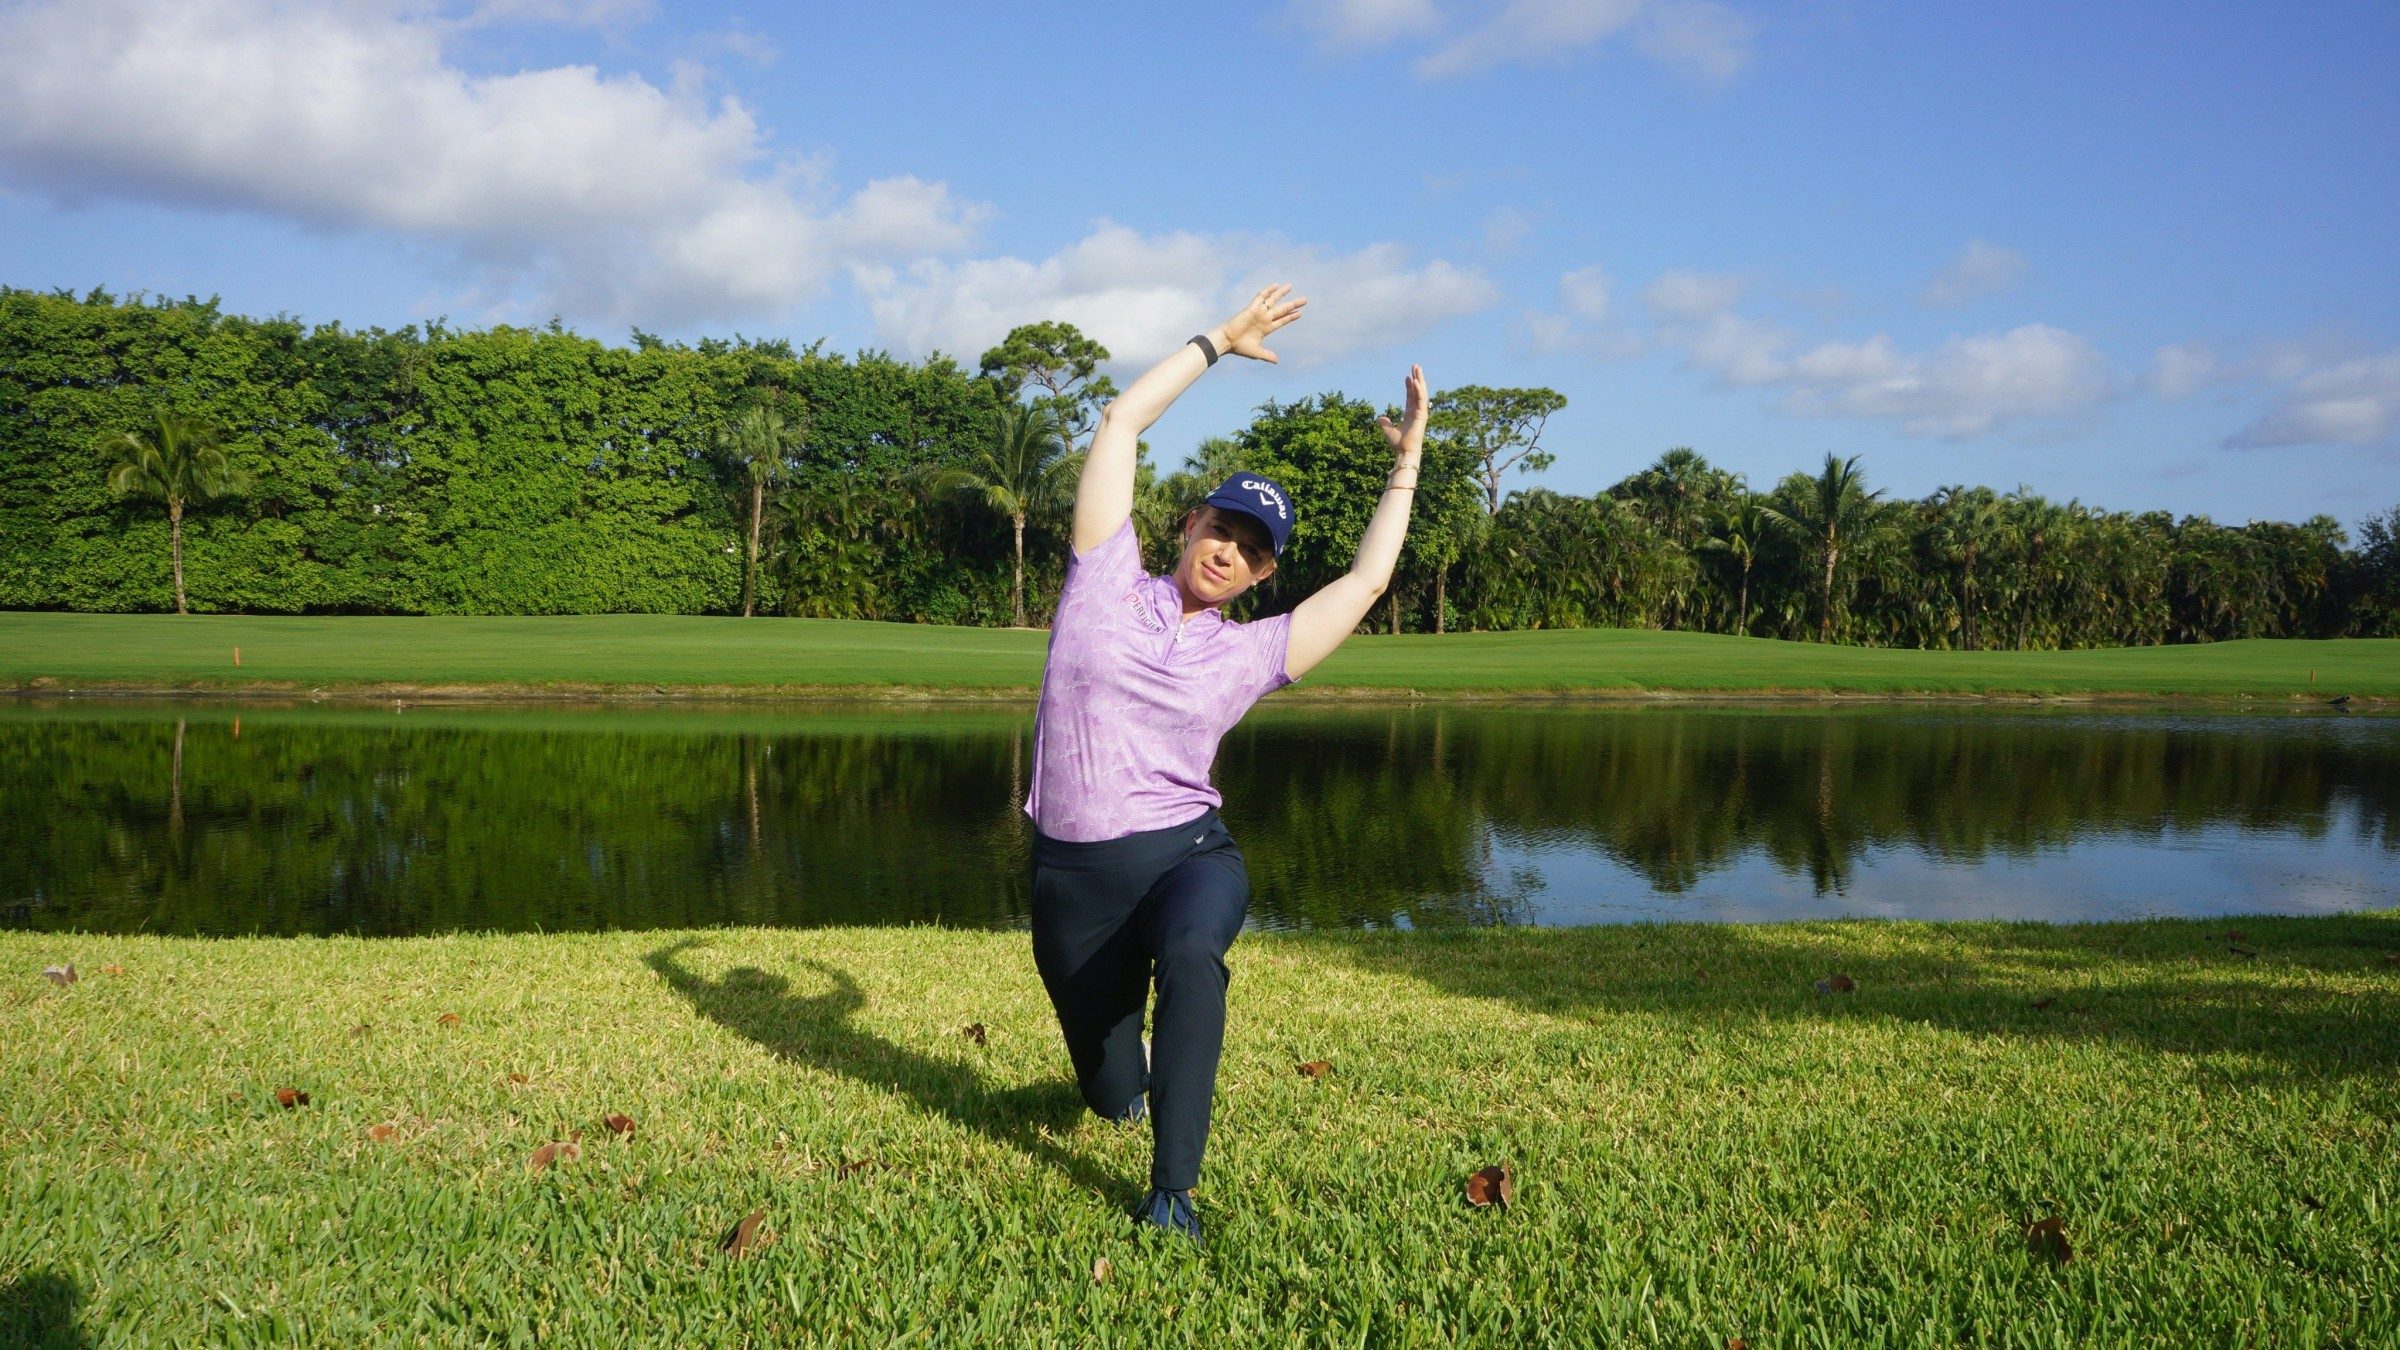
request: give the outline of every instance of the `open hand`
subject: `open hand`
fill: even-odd
[[[1421,450],[1429,405],[1427,385],[1421,365],[1413,365],[1405,383],[1405,398],[1402,422],[1395,424],[1388,415],[1378,417],[1376,423],[1398,455],[1409,456]]]
[[[1242,311],[1224,324],[1220,331],[1225,338],[1224,351],[1273,364],[1278,362],[1277,356],[1263,345],[1264,338],[1297,319],[1307,303],[1305,298],[1287,299],[1292,289],[1290,284],[1278,283],[1263,288]]]

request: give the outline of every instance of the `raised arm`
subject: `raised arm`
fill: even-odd
[[[1294,612],[1288,637],[1284,671],[1296,680],[1336,649],[1355,630],[1376,600],[1386,592],[1405,537],[1420,464],[1429,401],[1422,367],[1413,365],[1407,379],[1403,423],[1397,426],[1387,417],[1379,417],[1376,424],[1393,446],[1396,461],[1376,509],[1364,533],[1351,570],[1311,595]]]
[[[1209,362],[1196,344],[1187,342],[1136,380],[1104,409],[1077,485],[1071,545],[1078,555],[1106,542],[1126,522],[1132,507],[1139,438],[1206,369]],[[1277,356],[1264,346],[1264,338],[1295,320],[1308,301],[1288,298],[1291,286],[1279,284],[1265,287],[1237,314],[1204,335],[1218,351],[1275,364]]]

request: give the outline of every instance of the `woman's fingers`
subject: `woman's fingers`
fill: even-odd
[[[1307,304],[1306,298],[1288,299],[1293,286],[1289,283],[1273,283],[1261,288],[1242,313],[1236,317],[1230,330],[1235,339],[1232,351],[1271,364],[1279,363],[1277,356],[1258,344],[1258,340],[1295,320]]]

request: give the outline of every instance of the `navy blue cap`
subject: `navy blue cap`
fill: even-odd
[[[1262,523],[1270,534],[1273,555],[1279,556],[1289,538],[1294,518],[1289,496],[1279,484],[1256,473],[1240,473],[1228,479],[1205,499],[1206,505],[1247,515]]]

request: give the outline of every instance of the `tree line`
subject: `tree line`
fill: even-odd
[[[390,330],[227,315],[212,301],[0,289],[0,607],[102,611],[769,614],[987,625],[1045,623],[1062,575],[1071,489],[1098,410],[1113,394],[1105,349],[1063,322],[1021,325],[971,369],[940,353],[921,361],[740,336],[677,344],[640,331],[619,348],[552,326],[462,331],[440,321]],[[1470,386],[1438,392],[1411,533],[1387,600],[1368,621],[1390,631],[1644,627],[1924,648],[2045,649],[2275,637],[2400,636],[2400,507],[2365,520],[2356,543],[2327,515],[2296,524],[2103,510],[2033,492],[1957,484],[1911,500],[1872,487],[1857,457],[1834,456],[1761,487],[1680,447],[1590,497],[1535,486],[1556,455],[1543,436],[1567,400],[1549,389]],[[1134,520],[1151,566],[1166,565],[1184,513],[1231,471],[1281,478],[1304,506],[1278,574],[1240,605],[1248,617],[1285,610],[1348,566],[1389,464],[1373,404],[1338,393],[1261,404],[1246,427],[1206,441],[1172,472],[1142,461]]]

